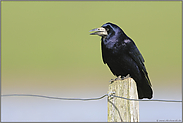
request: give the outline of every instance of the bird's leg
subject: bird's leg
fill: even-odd
[[[116,79],[111,79],[109,82],[110,84],[114,82],[115,80]]]
[[[126,75],[128,76],[124,76],[123,75],[122,80],[125,79],[129,78],[130,76],[130,74]]]
[[[121,76],[116,77],[118,78],[112,79],[108,82],[113,83],[114,81],[121,80],[122,80]]]
[[[121,80],[121,75],[116,78],[115,77],[115,82],[117,80]]]
[[[114,79],[112,79],[108,82],[113,83],[115,81],[119,80],[123,80],[129,78],[130,76],[130,74],[126,75],[128,76],[122,76],[121,78],[121,75]]]

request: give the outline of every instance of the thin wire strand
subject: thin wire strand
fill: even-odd
[[[120,118],[121,122],[123,122],[120,112],[113,102],[111,102],[109,98],[108,96],[108,101],[116,110],[117,111]]]
[[[181,102],[183,101],[173,100],[167,100],[153,99],[147,100],[135,99],[131,99],[127,98],[114,95],[111,95],[111,96],[124,99],[132,101],[153,101],[166,102]]]
[[[183,101],[173,100],[167,100],[153,99],[148,100],[136,99],[131,99],[119,96],[117,96],[113,94],[106,94],[100,97],[94,98],[84,98],[86,99],[82,98],[66,98],[54,97],[41,95],[29,94],[4,94],[6,95],[1,95],[1,97],[6,97],[10,96],[8,97],[13,96],[26,96],[39,97],[51,99],[67,100],[78,100],[85,101],[94,100],[98,100],[103,98],[107,96],[110,97],[114,97],[128,100],[133,101],[152,101],[167,102],[181,102]]]
[[[45,98],[52,99],[67,100],[78,100],[85,101],[94,100],[98,100],[103,98],[109,95],[107,94],[106,94],[100,97],[94,98],[85,98],[87,99],[81,98],[66,98],[54,97],[41,95],[27,94],[8,94],[4,95],[0,95],[5,97],[6,96],[26,96],[39,97]]]

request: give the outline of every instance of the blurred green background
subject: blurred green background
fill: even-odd
[[[1,89],[2,94],[17,93],[23,93],[40,94],[53,96],[70,97],[84,97],[99,96],[107,93],[109,80],[115,78],[112,74],[107,66],[103,64],[101,55],[100,36],[89,36],[89,30],[99,27],[108,21],[116,24],[122,28],[129,37],[133,39],[139,49],[145,60],[145,64],[154,90],[154,98],[167,98],[174,99],[174,96],[170,97],[167,93],[173,88],[172,93],[179,96],[181,95],[182,71],[182,15],[182,10],[181,1],[157,1],[151,2],[139,1],[135,2],[123,1],[108,2],[90,1],[75,2],[57,1],[14,1],[1,1],[1,76]],[[163,97],[160,96],[164,93]]]

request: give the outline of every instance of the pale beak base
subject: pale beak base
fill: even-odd
[[[90,35],[94,35],[103,36],[107,36],[108,34],[105,28],[101,27],[102,28],[97,28],[90,30],[90,32],[95,31],[97,32],[91,33],[90,34]]]

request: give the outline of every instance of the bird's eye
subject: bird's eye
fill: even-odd
[[[109,28],[106,28],[106,31],[109,31]]]

